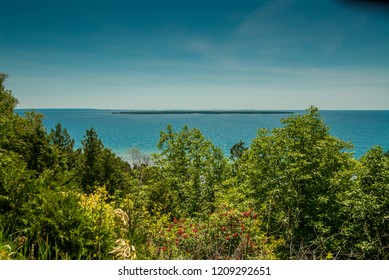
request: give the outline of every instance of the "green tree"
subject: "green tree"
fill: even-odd
[[[285,126],[271,131],[265,129],[259,130],[249,149],[244,155],[244,163],[239,171],[239,181],[247,188],[247,192],[255,198],[257,209],[262,209],[266,226],[271,234],[285,241],[283,253],[289,258],[310,258],[325,257],[328,240],[337,235],[340,225],[336,217],[341,205],[337,195],[351,185],[338,183],[341,182],[351,182],[352,173],[344,172],[352,169],[354,162],[350,153],[345,152],[351,145],[329,135],[329,130],[321,118],[317,108],[311,107],[305,115],[294,115],[281,121]]]
[[[16,98],[12,96],[12,91],[5,88],[4,84],[8,76],[8,75],[1,73],[0,74],[0,121],[2,121],[7,118],[12,118],[14,114],[14,110],[18,102]]]
[[[0,73],[0,148],[5,147],[9,144],[10,140],[10,134],[13,133],[14,119],[14,110],[18,102],[17,99],[12,96],[12,91],[5,89],[4,83],[7,78],[7,74]]]
[[[103,151],[101,160],[102,162],[102,178],[100,184],[105,185],[108,192],[111,195],[115,194],[115,192],[124,193],[129,191],[130,180],[131,174],[129,171],[131,170],[128,163],[124,162],[121,158],[116,155],[109,149],[105,148]]]
[[[74,149],[74,145],[75,141],[70,136],[67,129],[62,127],[61,123],[58,123],[55,127],[55,129],[51,129],[49,136],[50,142],[52,144],[69,153],[73,151]]]
[[[4,227],[14,229],[22,215],[21,214],[21,206],[29,200],[29,194],[35,192],[35,183],[33,177],[33,172],[27,169],[27,165],[20,156],[15,153],[2,150],[0,150],[0,214],[3,219],[2,224]]]
[[[47,168],[49,168],[53,165],[55,160],[55,156],[49,142],[49,138],[45,129],[42,121],[43,115],[32,112],[27,112],[25,118],[26,121],[25,132],[21,137],[22,140],[25,144],[26,150],[19,151],[25,155],[28,165],[29,169],[35,170],[40,173]]]
[[[46,131],[42,121],[43,116],[34,112],[27,112],[23,118],[13,112],[18,102],[17,99],[12,96],[12,92],[4,88],[4,83],[7,77],[7,75],[0,73],[0,147],[6,150],[15,152],[23,157],[27,163],[28,169],[34,170],[40,173],[44,170],[52,165],[55,157],[49,143]]]
[[[177,207],[177,211],[184,214],[189,215],[203,214],[213,210],[217,189],[224,179],[225,175],[227,162],[223,155],[222,151],[214,146],[209,140],[206,140],[199,130],[194,128],[190,130],[186,125],[179,133],[174,132],[170,124],[166,131],[162,131],[158,145],[161,154],[153,159],[160,171],[160,176],[166,187],[166,191],[170,192],[175,198],[173,202]]]
[[[53,149],[55,149],[57,153],[57,163],[61,171],[59,172],[65,172],[74,169],[78,160],[78,156],[74,149],[74,145],[75,141],[71,137],[66,128],[63,128],[59,122],[55,127],[55,129],[50,129],[50,134],[48,135],[50,144],[52,145]]]
[[[248,148],[244,146],[246,144],[242,141],[240,141],[232,146],[230,150],[230,159],[234,161],[242,157],[243,154]]]
[[[128,178],[130,175],[128,171],[128,164],[126,163],[109,149],[105,148],[98,136],[95,130],[92,128],[86,131],[86,134],[82,143],[81,167],[82,171],[81,176],[81,184],[84,191],[88,193],[93,192],[96,186],[105,186],[110,195],[115,194],[115,191],[122,191],[128,189]]]
[[[369,150],[361,159],[362,168],[360,173],[361,187],[364,200],[363,208],[355,209],[353,215],[357,213],[363,217],[354,223],[360,226],[353,231],[359,233],[359,241],[356,242],[361,250],[364,258],[375,259],[387,259],[389,256],[389,158],[384,153],[383,148],[377,146]]]
[[[82,143],[83,160],[82,173],[82,180],[81,182],[83,190],[88,193],[92,192],[94,187],[99,184],[102,180],[102,161],[101,159],[104,147],[95,130],[92,128],[87,130]]]

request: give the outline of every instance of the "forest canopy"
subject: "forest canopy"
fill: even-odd
[[[357,160],[349,150],[353,145],[330,135],[328,127],[323,121],[317,108],[311,107],[302,115],[292,115],[282,120],[283,127],[270,130],[260,128],[256,136],[247,147],[242,141],[231,147],[231,155],[226,155],[197,129],[185,126],[177,132],[170,124],[161,134],[157,144],[158,152],[149,157],[136,151],[132,152],[137,164],[128,164],[104,145],[93,128],[87,129],[80,148],[75,149],[75,142],[61,123],[49,131],[43,126],[42,115],[33,112],[20,116],[14,112],[17,102],[11,91],[5,88],[6,74],[0,74],[0,259],[389,259],[389,157],[380,146],[373,147]]]

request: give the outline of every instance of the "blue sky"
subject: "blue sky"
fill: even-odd
[[[19,100],[19,108],[101,108],[124,109],[305,109],[312,105],[325,109],[389,109],[389,9],[383,6],[351,5],[352,1],[330,0],[280,0],[266,1],[238,0],[154,1],[148,0],[130,1],[42,0],[28,1],[15,0],[2,3],[0,14],[0,71],[10,74],[6,85]]]

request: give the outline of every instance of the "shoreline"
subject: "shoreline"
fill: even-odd
[[[273,111],[251,110],[138,110],[132,110],[130,111],[115,111],[111,113],[114,114],[292,114],[296,112],[290,111]]]

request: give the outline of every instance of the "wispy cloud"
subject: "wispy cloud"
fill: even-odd
[[[258,49],[262,49],[269,52],[273,49],[273,53],[285,52],[292,53],[296,51],[302,52],[306,49],[314,49],[317,51],[331,53],[341,46],[348,30],[350,25],[360,22],[361,15],[349,13],[349,11],[340,9],[335,10],[326,8],[326,4],[330,6],[334,4],[330,2],[304,1],[299,0],[289,1],[277,0],[279,1],[269,1],[259,7],[254,11],[246,16],[235,30],[233,35],[237,41],[241,40],[255,44]],[[322,13],[318,13],[321,9]]]
[[[257,36],[277,32],[276,30],[293,24],[293,20],[289,17],[279,18],[280,14],[285,12],[295,1],[279,1],[268,1],[261,5],[255,10],[247,15],[245,18],[237,28],[235,32],[239,35],[251,35]],[[272,20],[277,17],[277,21]]]

